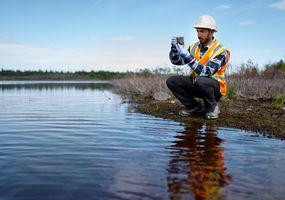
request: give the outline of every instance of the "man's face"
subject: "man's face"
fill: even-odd
[[[197,35],[200,42],[203,46],[205,46],[209,44],[213,37],[214,31],[213,31],[209,29],[201,28],[197,28]]]

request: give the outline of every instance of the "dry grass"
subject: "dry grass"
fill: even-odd
[[[241,97],[246,98],[258,100],[272,100],[276,95],[285,94],[285,82],[283,78],[270,79],[259,77],[248,78],[237,77],[233,77],[229,76],[227,79],[228,85],[228,91],[227,98],[237,98]],[[125,78],[112,81],[113,85],[117,86],[120,93],[132,98],[132,99],[137,98],[143,99],[148,98],[153,98],[153,94],[160,92],[164,92],[172,96],[171,92],[169,90],[166,85],[165,80],[171,75],[151,74],[147,75],[135,74]]]
[[[254,64],[250,60],[248,63],[241,66],[239,71],[230,75],[227,75],[226,78],[228,85],[227,98],[237,98],[241,97],[256,100],[274,100],[277,96],[279,100],[281,96],[285,98],[285,65],[283,61],[282,61],[269,65],[265,66],[264,70],[259,72]],[[165,74],[164,70],[160,70],[164,73],[153,72],[147,71],[147,73],[139,73],[131,74],[124,79],[114,80],[113,83],[114,85],[118,86],[119,92],[129,97],[138,99],[153,98],[155,93],[161,92],[166,93],[173,97],[173,96],[167,87],[165,81],[172,74]],[[284,105],[285,99],[277,102],[283,102],[281,106]]]
[[[256,99],[271,100],[277,95],[280,94],[285,93],[285,82],[283,78],[269,79],[268,79],[261,77],[246,78],[234,77],[228,77],[227,80],[229,88],[234,88],[236,96],[237,97],[244,97],[252,99]]]
[[[133,98],[135,97],[144,98],[152,98],[155,93],[160,92],[165,92],[170,94],[170,92],[167,87],[165,82],[168,76],[169,75],[165,75],[157,74],[156,75],[152,74],[145,75],[139,74],[134,74],[122,79],[113,80],[112,85],[119,86],[117,87],[120,93],[124,94]]]

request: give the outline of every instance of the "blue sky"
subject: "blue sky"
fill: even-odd
[[[187,44],[197,41],[196,32],[192,27],[199,16],[203,14],[210,14],[217,20],[218,32],[215,36],[231,51],[231,64],[236,67],[249,59],[259,64],[260,69],[265,64],[278,61],[285,58],[285,0],[255,0],[251,1],[245,0],[236,1],[206,0],[202,1],[186,0],[175,1],[171,0],[58,0],[0,0],[0,68],[9,69],[31,70],[40,69],[72,71],[77,70],[105,70],[116,71],[135,70],[139,68],[150,68],[172,66],[168,58],[170,46],[170,40],[172,36],[184,36]]]

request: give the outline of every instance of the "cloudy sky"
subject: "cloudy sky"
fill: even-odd
[[[232,53],[231,64],[235,66],[250,59],[261,67],[265,64],[278,61],[285,58],[285,0],[255,0],[251,1],[245,0],[236,1],[224,0],[206,0],[202,1],[186,0],[173,1],[166,0],[27,0],[0,0],[0,68],[9,69],[31,70],[38,69],[61,70],[104,70],[117,71],[134,70],[140,68],[150,68],[171,66],[168,57],[171,36],[184,36],[187,44],[197,41],[196,32],[192,27],[199,16],[203,14],[210,14],[216,19],[218,26],[218,32],[216,36]]]

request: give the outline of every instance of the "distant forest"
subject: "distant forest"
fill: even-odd
[[[156,74],[181,74],[185,71],[182,67],[173,65],[172,67],[157,67],[153,69],[139,69],[134,72],[130,71],[124,72],[116,72],[100,70],[98,71],[88,71],[80,70],[82,71],[69,72],[46,70],[36,70],[38,71],[27,70],[23,71],[19,70],[6,70],[2,68],[0,71],[0,80],[101,80],[118,79],[127,77],[134,74],[138,75],[146,76]],[[274,63],[266,64],[261,71],[258,67],[258,63],[253,63],[250,59],[245,63],[243,63],[239,66],[230,66],[228,71],[232,71],[229,69],[233,68],[236,70],[228,74],[227,73],[228,77],[235,77],[252,78],[256,77],[273,78],[285,78],[285,63],[282,59],[279,61]]]
[[[84,70],[72,72],[55,71],[49,70],[27,70],[23,71],[19,70],[6,70],[2,68],[0,72],[0,80],[104,80],[124,78],[130,75],[136,74],[140,74],[144,76],[152,74],[164,74],[177,73],[182,70],[174,67],[173,69],[165,67],[158,67],[154,69],[137,69],[134,73],[133,71],[121,72],[103,71],[105,70],[93,71],[84,71]]]
[[[83,71],[68,72],[58,71],[47,71],[49,70],[44,71],[40,70],[34,71],[29,70],[25,71],[17,70],[8,70],[2,69],[0,72],[0,80],[90,80],[94,79],[99,80],[105,80],[119,78],[125,77],[130,72],[120,72],[102,71],[104,70],[96,71],[89,71],[91,72]]]

